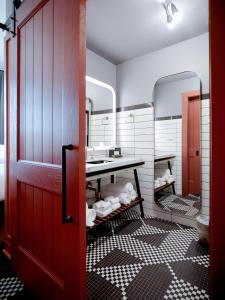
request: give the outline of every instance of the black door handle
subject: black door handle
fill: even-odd
[[[196,150],[196,155],[199,156],[199,150]]]
[[[74,217],[67,215],[67,192],[66,179],[67,175],[66,160],[66,151],[68,150],[72,150],[73,146],[70,144],[68,145],[63,145],[62,148],[62,224],[71,223],[72,223]]]

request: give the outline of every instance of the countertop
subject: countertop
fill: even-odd
[[[120,168],[123,169],[135,167],[140,165],[140,166],[144,164],[144,160],[140,158],[126,157],[115,158],[107,157],[99,157],[88,161],[86,164],[86,173],[87,177],[90,176],[95,175],[96,172],[97,174],[104,173],[109,173],[114,171],[119,171]],[[98,160],[105,160],[110,162],[98,164],[93,164],[87,163],[90,161],[95,161]]]
[[[174,154],[168,154],[164,155],[155,155],[155,159],[154,157],[155,162],[159,161],[168,160],[172,159],[176,157]]]

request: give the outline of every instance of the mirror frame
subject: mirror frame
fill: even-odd
[[[156,81],[154,85],[152,94],[154,101],[153,100],[154,110],[154,121],[155,119],[155,88],[157,84],[161,79],[168,78],[168,77],[180,74],[184,74],[188,72],[190,72],[196,75],[197,78],[198,76],[199,82],[199,88],[200,106],[200,116],[199,114],[200,120],[200,127],[201,125],[201,108],[202,102],[201,104],[202,92],[202,82],[200,77],[198,73],[194,71],[186,70],[186,71],[175,73],[163,76],[156,80]],[[200,194],[201,206],[199,211],[198,214],[200,213],[202,206],[202,176],[201,169],[200,170]],[[161,209],[162,211],[169,214],[174,215],[181,217],[187,217],[182,214],[180,214],[172,212],[168,212],[162,208]],[[200,154],[201,152],[202,146],[201,131],[200,134]],[[200,161],[200,168],[201,168],[202,162],[202,156],[201,154]],[[154,122],[154,140],[155,138],[155,120]],[[156,205],[158,204],[155,201],[155,195],[153,195],[153,199]],[[155,156],[155,139],[154,141],[154,158]],[[155,177],[155,165],[154,167],[154,179]],[[154,181],[153,183],[153,191],[154,189]]]
[[[112,145],[110,146],[100,146],[94,147],[94,148],[98,148],[98,150],[104,150],[116,145],[116,94],[114,88],[108,84],[105,83],[92,77],[86,75],[85,80],[86,78],[86,81],[97,85],[107,89],[112,93],[113,101],[113,136]],[[88,146],[88,148],[93,148],[93,147],[92,146]]]

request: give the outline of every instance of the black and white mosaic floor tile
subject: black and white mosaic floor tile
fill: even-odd
[[[23,282],[13,273],[11,269],[9,264],[8,263],[4,265],[4,266],[0,264],[0,299],[3,300],[19,300],[34,299],[30,297],[30,294],[24,286]],[[0,263],[2,260],[2,258],[5,259],[4,257],[0,255]]]
[[[183,197],[179,195],[174,195],[169,193],[165,193],[167,194],[160,196],[157,200],[158,205],[164,209],[168,211],[169,211],[183,215],[190,216],[195,216],[199,211],[201,207],[201,202],[199,198],[191,195],[184,198]]]
[[[107,224],[107,236],[100,228],[97,234],[93,232],[88,238],[87,255],[88,295],[88,299],[112,299],[133,300],[140,299],[144,300],[173,299],[209,299],[208,292],[208,283],[209,255],[208,250],[203,248],[197,241],[198,240],[196,230],[187,226],[183,226],[149,217],[142,220],[136,212],[131,211],[123,216],[125,225],[121,227],[122,219],[110,224],[112,231]],[[116,230],[118,225],[121,230]]]
[[[6,300],[16,296],[21,292],[23,291],[24,287],[24,285],[18,277],[6,277],[0,279],[0,299],[2,299]]]
[[[195,229],[185,226],[161,220],[148,216],[144,219],[140,218],[139,214],[135,211],[124,212],[123,217],[108,223],[105,226],[94,231],[88,236],[87,253],[88,295],[89,300],[101,299],[122,300],[131,300],[190,299],[209,299],[208,282],[209,260],[209,255],[208,250],[202,247],[198,242],[197,234]],[[10,300],[11,299],[31,299],[22,283],[10,269],[7,261],[0,265],[0,299]]]
[[[31,299],[30,294],[28,294],[28,291],[24,288],[24,284],[22,282],[15,274],[11,269],[10,266],[10,262],[6,256],[4,255],[2,251],[3,247],[3,243],[1,244],[0,245],[0,300],[22,300]]]

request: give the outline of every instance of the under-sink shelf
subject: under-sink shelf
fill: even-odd
[[[170,182],[172,183],[168,183],[164,185],[154,189],[154,193],[158,193],[159,192],[162,190],[163,190],[168,187],[173,185],[175,182],[175,181]]]
[[[121,205],[121,207],[114,211],[106,217],[102,218],[97,217],[94,223],[96,224],[92,227],[86,227],[86,230],[87,232],[96,228],[96,227],[101,225],[111,220],[122,213],[142,202],[143,202],[144,199],[140,198],[136,198],[135,200],[131,201],[131,203],[126,205]]]

